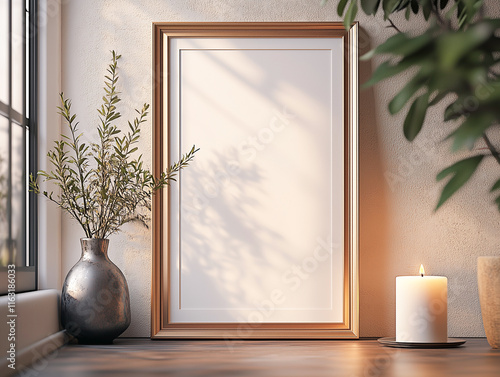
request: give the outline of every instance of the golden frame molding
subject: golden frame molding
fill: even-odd
[[[153,231],[152,285],[151,308],[151,338],[156,339],[318,339],[351,339],[359,337],[359,293],[358,189],[358,24],[354,23],[349,30],[345,30],[343,23],[318,23],[153,23],[153,78],[154,98],[153,105],[154,123],[153,146],[153,171],[157,177],[169,165],[167,143],[170,124],[164,124],[165,112],[170,113],[169,104],[164,108],[164,93],[168,93],[169,81],[169,72],[163,72],[163,66],[170,70],[168,57],[166,62],[164,46],[169,46],[170,39],[178,37],[285,38],[342,38],[344,48],[344,179],[345,184],[344,217],[344,318],[342,323],[262,323],[258,324],[238,323],[190,323],[186,324],[172,323],[163,320],[169,309],[168,290],[168,271],[163,270],[164,258],[169,258],[169,247],[164,244],[163,229],[170,229],[164,208],[168,208],[168,188],[154,195],[152,209]]]

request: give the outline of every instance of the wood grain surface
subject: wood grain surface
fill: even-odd
[[[398,349],[383,347],[375,340],[297,341],[160,341],[136,339],[117,339],[114,345],[96,346],[71,344],[61,349],[48,360],[38,363],[36,370],[25,371],[40,377],[141,376],[236,376],[240,377],[253,376],[337,376],[341,377],[390,376],[406,377],[463,376],[500,376],[500,350],[492,350],[485,339],[468,339],[464,346],[454,349]]]

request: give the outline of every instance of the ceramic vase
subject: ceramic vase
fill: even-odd
[[[500,347],[500,256],[494,256],[490,257],[478,257],[478,284],[483,324],[488,341],[491,347],[496,349]]]
[[[105,239],[81,238],[81,258],[69,272],[64,282],[61,297],[61,323],[68,333],[76,337],[81,344],[109,344],[129,327],[131,319],[129,292],[125,277],[118,267],[107,256],[109,240]]]

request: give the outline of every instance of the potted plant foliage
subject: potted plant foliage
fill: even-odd
[[[140,136],[140,125],[146,121],[149,105],[145,104],[132,122],[128,122],[128,132],[123,132],[114,124],[121,116],[116,107],[119,101],[117,63],[121,56],[112,51],[112,60],[105,79],[103,102],[99,110],[98,143],[84,143],[75,116],[71,111],[71,102],[61,93],[61,105],[58,109],[69,129],[68,135],[62,135],[61,141],[56,141],[53,149],[47,153],[52,166],[52,171],[39,171],[37,175],[45,181],[56,183],[59,193],[41,191],[36,178],[30,177],[31,190],[44,196],[61,208],[79,223],[85,235],[81,240],[82,253],[80,259],[67,275],[63,286],[61,300],[61,316],[63,326],[82,343],[110,343],[128,327],[131,319],[128,287],[124,275],[109,259],[107,253],[110,235],[119,232],[123,225],[134,220],[145,224],[147,219],[143,209],[150,210],[150,200],[153,193],[174,181],[176,174],[192,160],[197,150],[195,146],[176,163],[156,177],[144,167],[141,156],[136,157],[137,146]]]

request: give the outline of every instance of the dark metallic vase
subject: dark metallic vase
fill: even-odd
[[[81,238],[82,253],[81,258],[69,272],[63,285],[61,300],[61,323],[68,333],[76,337],[81,344],[101,344],[110,343],[129,327],[131,319],[129,293],[126,280],[123,274],[115,264],[109,260],[107,253],[109,243],[108,239]]]

